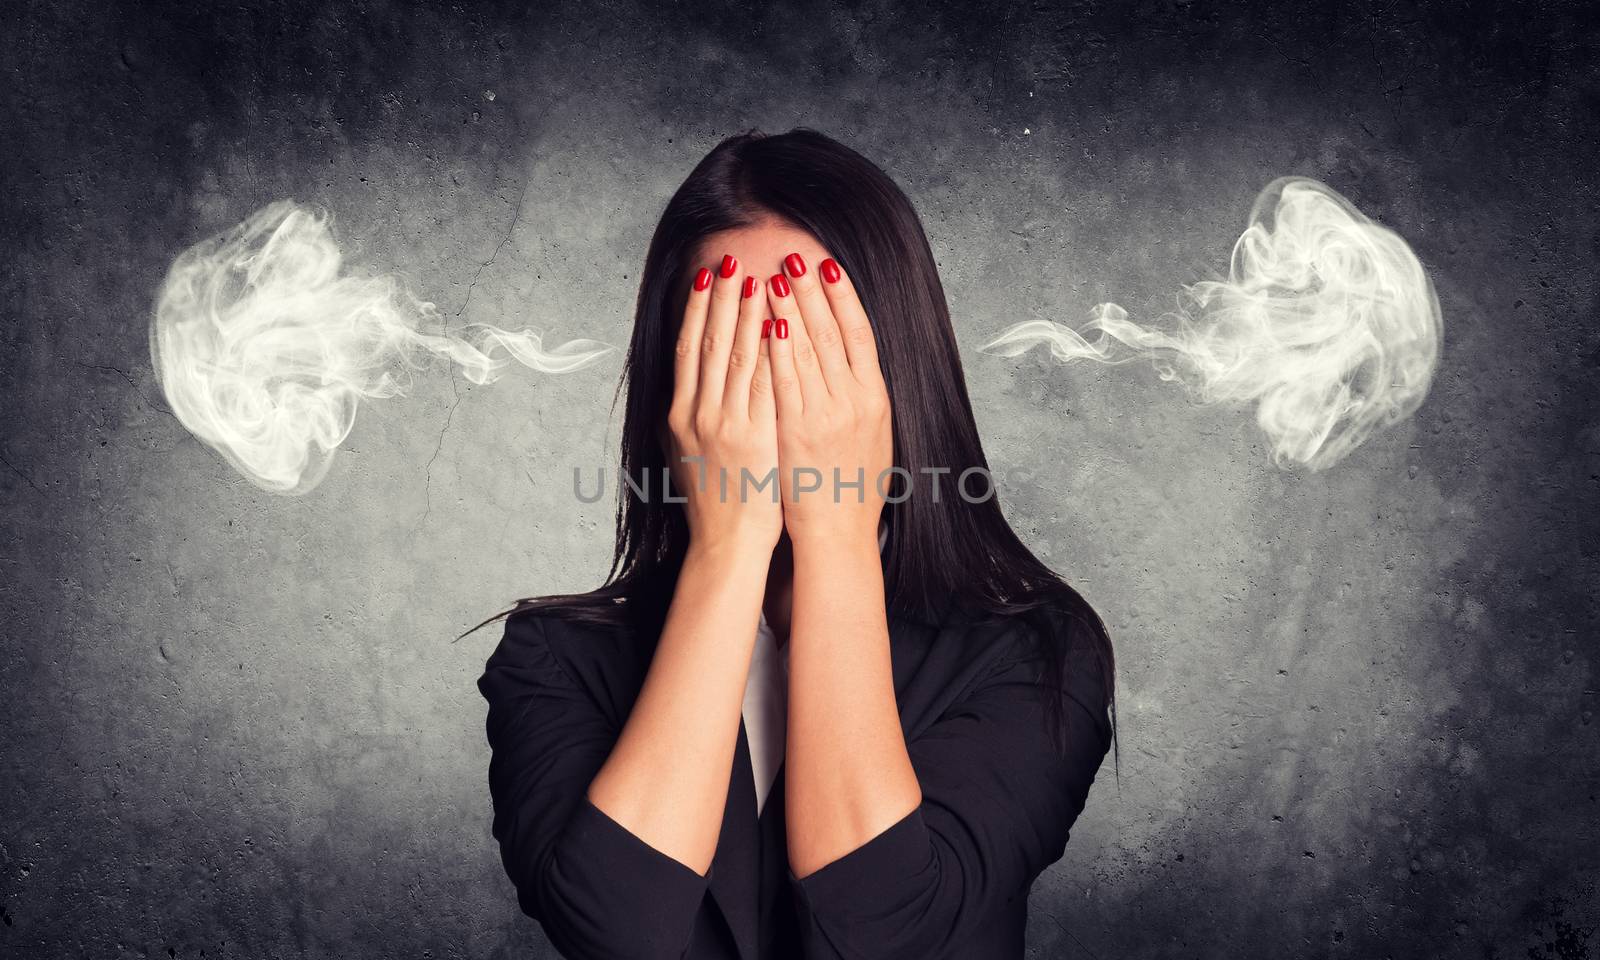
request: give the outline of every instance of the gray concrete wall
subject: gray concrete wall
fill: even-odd
[[[1029,542],[1104,612],[1120,651],[1122,779],[1104,771],[1066,854],[1034,887],[1029,946],[1040,957],[1594,957],[1599,950],[1595,597],[1600,425],[1596,411],[1596,40],[1579,3],[1468,15],[1451,4],[1334,4],[1247,14],[1188,3],[994,7],[811,2],[787,10],[560,4],[541,9],[209,4],[167,10],[72,2],[9,6],[0,35],[0,206],[4,655],[0,657],[0,953],[36,957],[553,956],[536,925],[519,914],[490,840],[482,703],[473,685],[499,631],[449,639],[518,596],[595,586],[607,565],[610,504],[574,504],[569,467],[613,456],[615,359],[562,378],[517,374],[480,388],[440,367],[406,397],[367,405],[326,481],[299,500],[260,493],[179,426],[153,380],[144,334],[156,285],[181,248],[280,196],[327,203],[363,264],[404,273],[450,317],[625,342],[642,248],[667,195],[711,144],[740,128],[819,127],[880,161],[917,202],[939,256],[991,461],[1029,478],[1006,490],[1006,509]],[[1170,307],[1177,284],[1221,271],[1257,189],[1290,172],[1321,178],[1409,240],[1436,280],[1447,326],[1435,389],[1417,415],[1322,475],[1274,470],[1247,412],[1195,407],[1143,365],[1104,369],[978,355],[976,345],[1021,317],[1077,319],[1108,298],[1143,316]]]

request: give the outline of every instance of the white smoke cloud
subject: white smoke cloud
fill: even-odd
[[[1390,230],[1371,221],[1331,188],[1307,177],[1281,177],[1265,187],[1250,210],[1250,224],[1233,248],[1229,279],[1185,285],[1178,312],[1163,316],[1167,329],[1139,325],[1116,303],[1097,304],[1090,320],[1076,330],[1049,320],[1014,324],[980,349],[1011,357],[1043,343],[1062,362],[1083,358],[1108,365],[1149,358],[1163,379],[1183,382],[1203,403],[1255,402],[1257,422],[1273,443],[1273,461],[1279,468],[1295,462],[1317,472],[1338,462],[1375,430],[1395,424],[1418,409],[1430,386],[1440,350],[1442,317],[1432,282],[1406,242]]]
[[[155,375],[179,421],[256,485],[274,493],[302,494],[318,484],[353,425],[360,400],[401,395],[427,354],[451,360],[475,384],[491,383],[512,360],[541,373],[562,373],[580,368],[614,348],[583,338],[546,350],[533,330],[509,331],[484,323],[468,323],[470,338],[444,329],[435,305],[418,299],[393,277],[342,273],[343,259],[324,212],[286,200],[263,207],[241,223],[186,250],[173,262],[160,291],[148,333]],[[499,346],[510,356],[494,356]]]

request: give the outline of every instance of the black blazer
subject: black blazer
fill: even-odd
[[[799,880],[787,864],[782,765],[758,819],[749,749],[742,718],[718,844],[707,876],[650,846],[587,800],[586,789],[612,749],[644,680],[657,638],[584,626],[525,611],[511,616],[477,686],[487,700],[493,830],[522,911],[541,922],[550,942],[568,958],[727,958],[731,960],[786,958],[1022,958],[1029,890],[1035,877],[1060,856],[1111,740],[1099,655],[1064,632],[1048,642],[1067,644],[1068,751],[1062,757],[1051,743],[1042,713],[1043,691],[1033,683],[1040,660],[1024,641],[1034,634],[1019,620],[981,626],[938,627],[903,618],[890,620],[894,681],[902,726],[923,796],[920,807],[866,843]]]

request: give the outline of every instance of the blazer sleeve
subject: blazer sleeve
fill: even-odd
[[[802,878],[787,872],[800,918],[803,954],[808,960],[921,958],[944,955],[1015,897],[1026,897],[1036,876],[1060,857],[1111,739],[1099,654],[1087,649],[1066,650],[1065,707],[1067,731],[1065,755],[1051,742],[1042,711],[1049,689],[1034,680],[1042,655],[1024,655],[1014,645],[989,675],[907,747],[923,796],[919,807],[859,847]]]
[[[686,952],[709,878],[646,843],[587,800],[587,787],[608,757],[620,733],[595,702],[567,672],[550,649],[544,618],[517,614],[507,618],[504,638],[488,661],[477,686],[488,702],[487,735],[491,751],[489,784],[493,807],[492,831],[523,912],[540,921],[550,942],[566,957],[587,960],[603,958],[679,958]]]

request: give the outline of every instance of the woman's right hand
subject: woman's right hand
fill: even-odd
[[[758,280],[742,271],[737,259],[726,254],[716,268],[700,267],[691,284],[676,346],[674,394],[667,418],[670,446],[668,457],[677,494],[686,498],[691,548],[726,547],[772,551],[783,531],[782,505],[778,495],[776,418],[768,351],[768,305]]]

